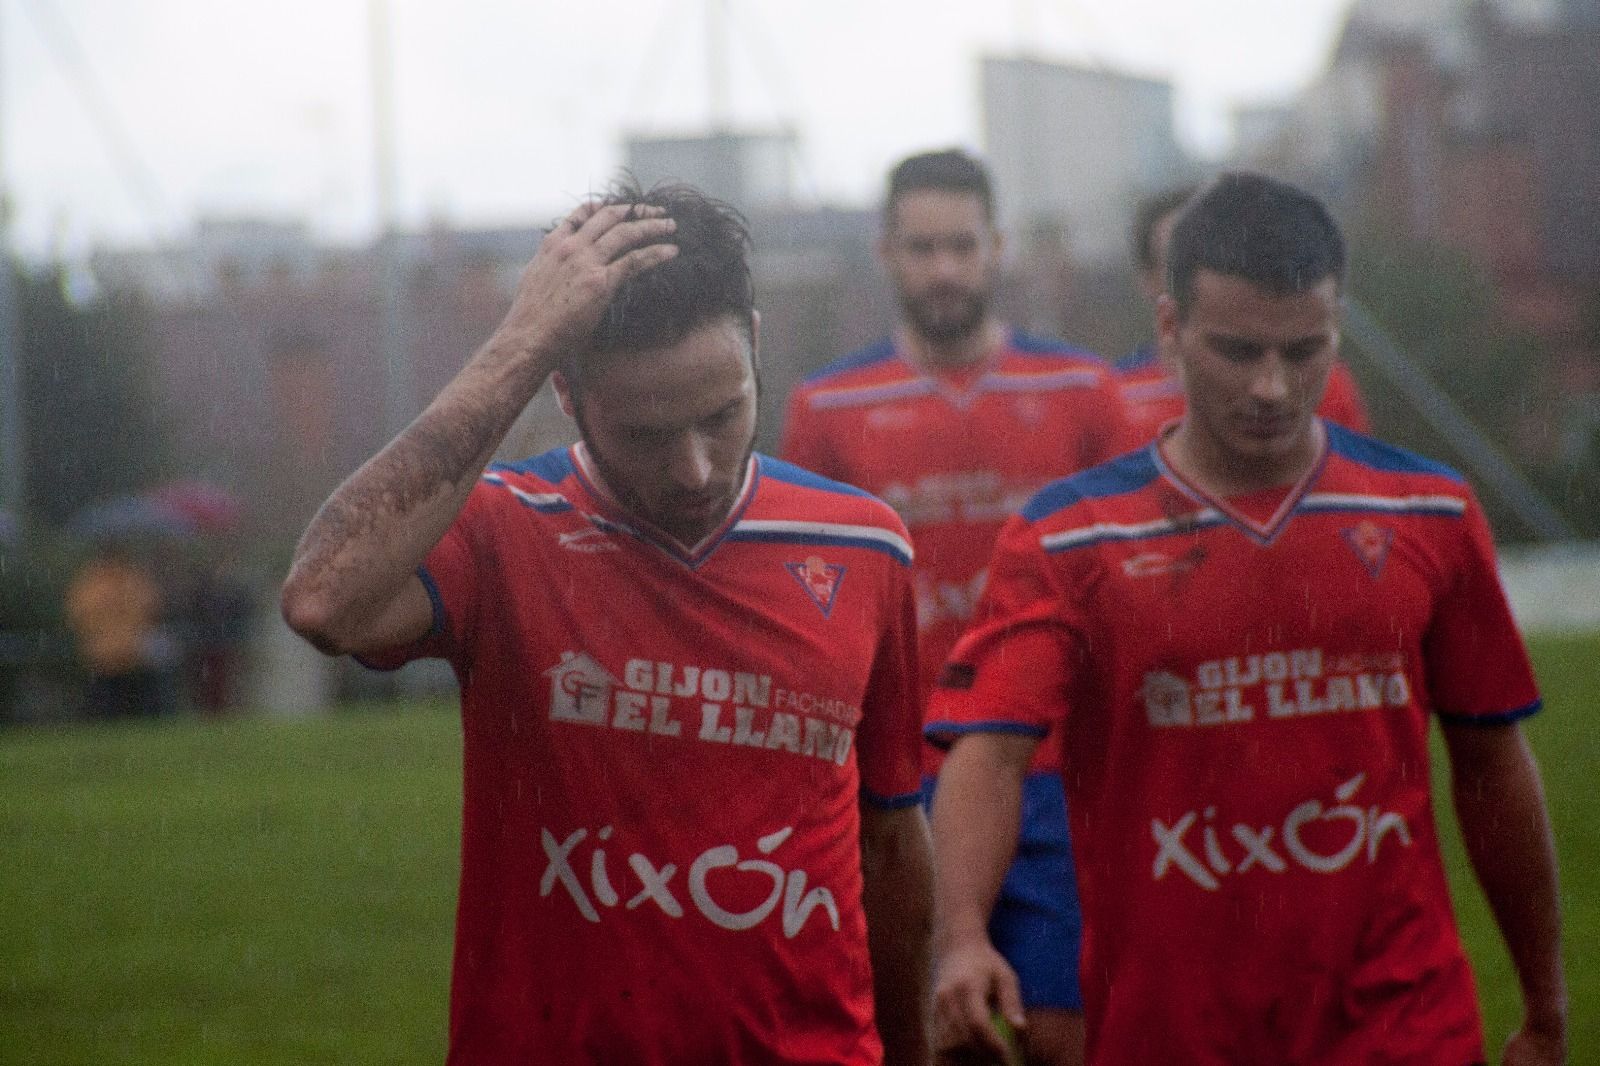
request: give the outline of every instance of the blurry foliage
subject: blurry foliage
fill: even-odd
[[[167,439],[146,385],[151,346],[146,307],[140,298],[129,294],[102,294],[82,302],[69,295],[63,270],[47,268],[18,275],[22,383],[27,464],[27,513],[44,525],[59,526],[80,508],[100,498],[139,491],[158,481],[167,455]]]
[[[1591,535],[1600,533],[1600,475],[1595,463],[1542,465],[1528,456],[1528,430],[1562,416],[1549,385],[1550,352],[1539,340],[1499,316],[1492,282],[1460,253],[1443,247],[1402,241],[1370,229],[1352,231],[1350,290],[1397,343],[1402,351],[1442,389],[1501,452],[1519,464],[1525,475],[1580,529]],[[1471,478],[1474,473],[1450,442],[1434,431],[1354,344],[1345,344],[1344,354],[1360,384],[1376,436],[1459,467]],[[1479,496],[1497,533],[1505,540],[1527,539],[1531,532],[1499,498],[1484,489]]]

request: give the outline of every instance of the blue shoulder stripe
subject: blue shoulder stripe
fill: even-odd
[[[1096,354],[1055,339],[1027,333],[1014,329],[1011,333],[1010,342],[1013,349],[1020,353],[1034,355],[1048,355],[1076,357],[1097,362],[1104,362]]]
[[[757,454],[761,476],[798,486],[847,495],[877,499],[872,494],[855,486],[833,480],[788,462],[763,454]]]
[[[807,384],[820,381],[854,370],[888,360],[894,356],[895,349],[892,338],[886,337],[863,348],[834,360],[804,379]]]
[[[1127,454],[1046,486],[1035,495],[1020,512],[1028,522],[1036,522],[1081,500],[1114,496],[1137,491],[1159,478],[1160,473],[1148,447]]]
[[[1127,373],[1147,367],[1156,361],[1157,355],[1154,345],[1146,343],[1139,346],[1115,363],[1114,368],[1117,373]]]
[[[554,485],[559,483],[573,474],[574,470],[569,449],[565,447],[559,447],[537,456],[512,463],[492,463],[488,470],[532,474]]]
[[[1464,477],[1452,467],[1357,433],[1335,423],[1325,421],[1330,450],[1339,455],[1373,469],[1388,472],[1433,474],[1443,476],[1464,483]]]

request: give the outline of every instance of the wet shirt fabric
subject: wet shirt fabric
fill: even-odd
[[[863,488],[887,501],[903,517],[916,546],[915,572],[924,695],[930,692],[945,658],[970,620],[984,583],[990,554],[1000,529],[1044,484],[1109,459],[1134,443],[1128,435],[1110,370],[1096,356],[1015,332],[984,366],[955,378],[919,370],[889,338],[835,362],[804,382],[791,397],[782,449],[784,457],[804,467]],[[937,766],[936,753],[930,753],[929,772]]]
[[[1329,424],[1324,459],[1268,513],[1270,497],[1247,499],[1247,512],[1184,483],[1154,446],[1045,489],[1003,533],[978,621],[956,650],[934,697],[929,736],[945,744],[967,732],[1065,733],[1063,766],[1086,930],[1082,969],[1091,1062],[1312,1062],[1467,1063],[1483,1058],[1473,980],[1454,925],[1430,807],[1428,717],[1487,724],[1514,721],[1539,707],[1533,679],[1497,577],[1487,524],[1469,489],[1453,471]]]
[[[421,573],[434,598],[435,631],[415,646],[378,658],[380,667],[428,654],[448,658],[461,680],[465,762],[463,856],[452,989],[450,1063],[875,1063],[880,1061],[862,897],[858,803],[898,807],[916,802],[919,780],[914,614],[905,527],[881,501],[768,458],[753,456],[742,495],[726,523],[691,550],[634,523],[598,489],[581,446],[487,471]]]
[[[1115,364],[1115,375],[1128,422],[1136,444],[1143,444],[1153,440],[1164,425],[1181,417],[1187,406],[1182,386],[1150,345],[1139,348]],[[1369,433],[1370,425],[1353,376],[1345,362],[1335,361],[1318,412],[1322,418],[1361,433]]]

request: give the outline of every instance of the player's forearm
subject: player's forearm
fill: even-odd
[[[926,822],[919,807],[887,812],[864,806],[862,835],[863,895],[873,973],[877,1026],[884,1045],[886,1066],[921,1065],[930,1061],[930,939],[932,919],[931,852]]]
[[[518,415],[548,375],[549,359],[532,359],[511,349],[502,333],[497,333],[417,419],[334,492],[317,513],[300,541],[283,592],[283,610],[292,627],[328,651],[346,650],[359,644],[361,632],[407,582],[459,513],[476,480]]]
[[[957,740],[939,775],[933,807],[935,929],[934,944],[936,959],[960,944],[976,938],[987,940],[988,919],[1015,851],[1019,827],[1023,777],[1035,743],[1031,739],[993,734],[976,734]]]
[[[1556,860],[1551,829],[1536,764],[1519,727],[1466,727],[1445,730],[1451,753],[1453,799],[1469,858],[1507,945],[1519,977],[1529,1026],[1564,1035],[1568,1004],[1560,948],[1560,916]]]

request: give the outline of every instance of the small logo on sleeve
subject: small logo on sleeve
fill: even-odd
[[[1364,520],[1358,525],[1341,530],[1342,536],[1374,580],[1379,578],[1385,566],[1394,536],[1393,529],[1380,526],[1369,520]]]
[[[619,550],[619,546],[608,538],[608,531],[595,526],[587,526],[576,530],[558,533],[559,546],[569,551],[583,553],[595,553]]]
[[[825,563],[819,556],[809,556],[802,562],[788,562],[784,565],[826,617],[830,615],[846,569],[842,565]]]

